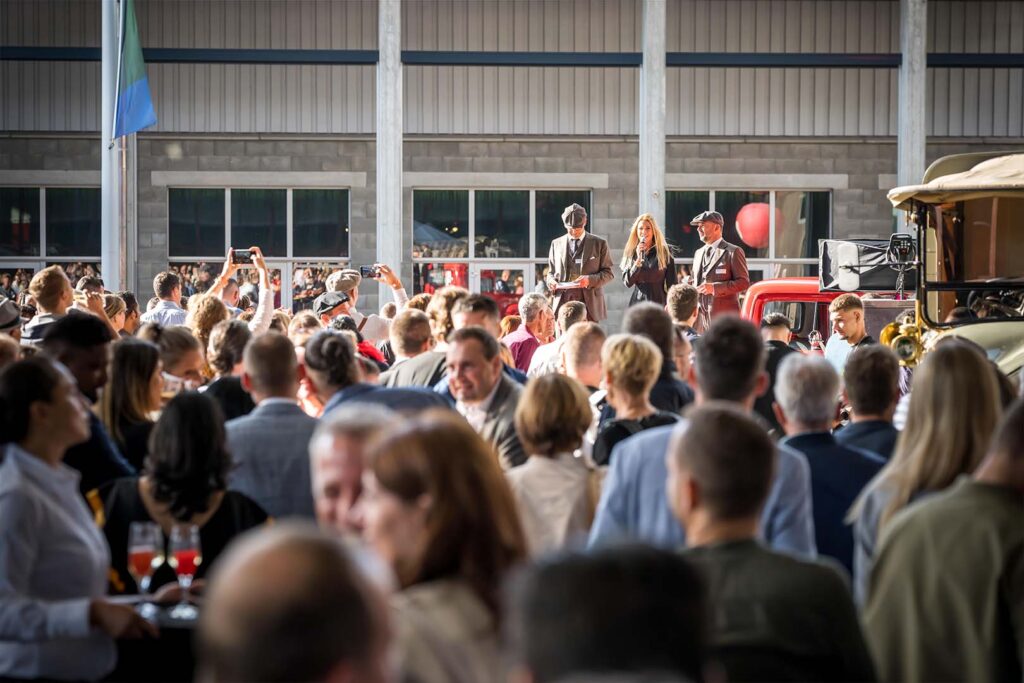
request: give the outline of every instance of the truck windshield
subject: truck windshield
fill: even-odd
[[[929,255],[926,305],[928,317],[934,322],[955,324],[980,319],[1024,319],[1024,197],[1002,198],[988,197],[933,207],[936,240],[934,253]]]

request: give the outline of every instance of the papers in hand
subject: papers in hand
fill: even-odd
[[[565,289],[579,289],[583,287],[580,283],[573,281],[569,281],[567,282],[556,282],[556,289],[560,290]]]

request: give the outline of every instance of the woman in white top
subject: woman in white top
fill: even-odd
[[[553,374],[531,379],[519,402],[515,417],[516,431],[526,450],[530,455],[526,463],[508,471],[506,475],[515,497],[531,554],[535,555],[562,547],[575,538],[585,539],[593,518],[595,498],[593,494],[591,471],[581,458],[573,453],[580,448],[593,416],[587,393],[581,384],[563,375]]]
[[[87,409],[68,370],[43,357],[37,357],[8,366],[0,376],[0,443],[5,443],[0,471],[0,678],[76,680],[101,678],[113,669],[117,657],[113,638],[156,634],[153,626],[137,615],[131,607],[111,604],[101,599],[105,595],[109,565],[109,552],[105,540],[79,493],[79,474],[62,463],[66,449],[90,437]]]

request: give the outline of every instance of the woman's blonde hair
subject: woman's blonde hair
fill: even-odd
[[[983,459],[1000,418],[1001,408],[997,378],[991,364],[978,350],[968,343],[951,339],[932,350],[915,372],[906,425],[898,438],[891,460],[861,494],[850,511],[848,522],[860,516],[869,493],[879,489],[891,491],[892,495],[880,518],[879,531],[919,492],[943,490],[962,474],[971,473]]]
[[[156,344],[138,339],[128,338],[116,342],[112,346],[109,367],[109,380],[103,390],[96,411],[107,430],[117,443],[124,446],[122,429],[124,422],[130,425],[150,421],[150,412],[159,407],[151,404],[151,381],[160,364],[161,352]]]
[[[669,267],[674,267],[673,257],[662,232],[653,216],[647,212],[637,217],[631,227],[620,265],[621,269],[625,271],[629,268],[635,257],[636,248],[640,241],[637,235],[637,230],[642,223],[647,222],[651,227],[654,237],[654,246],[656,250],[659,269],[665,269]]]
[[[529,380],[515,413],[515,426],[517,434],[529,454],[550,457],[560,453],[573,451],[580,447],[584,435],[591,425],[593,414],[587,393],[577,381],[561,374],[548,374]]]
[[[662,353],[654,343],[645,337],[629,334],[618,334],[608,337],[603,346],[601,354],[603,371],[608,376],[613,387],[631,396],[647,396],[658,378],[662,364]]]
[[[112,320],[118,314],[126,311],[126,305],[123,299],[119,295],[109,293],[104,295],[104,311],[107,317]]]

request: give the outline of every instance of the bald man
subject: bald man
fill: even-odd
[[[385,600],[380,590],[370,581],[364,564],[338,539],[296,521],[254,531],[235,542],[220,560],[212,578],[200,625],[199,644],[200,663],[199,678],[214,681],[320,681],[332,683],[383,682],[391,679],[387,663],[389,633]]]

